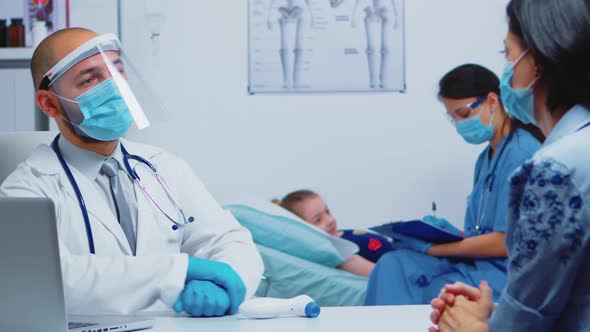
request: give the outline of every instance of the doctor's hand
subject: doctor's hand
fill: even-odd
[[[246,288],[240,276],[226,263],[208,260],[190,256],[189,257],[186,281],[187,279],[187,283],[192,280],[209,281],[224,289],[228,294],[230,302],[230,308],[229,313],[234,314],[236,313],[240,305],[244,300],[246,292]]]
[[[425,253],[433,246],[433,243],[428,242],[424,240],[418,238],[397,233],[394,233],[393,236],[394,241],[393,246],[394,249],[406,249],[415,251]]]
[[[230,307],[230,302],[229,297],[225,290],[210,281],[206,281],[192,280],[187,283],[172,308],[178,313],[184,311],[192,316],[199,317],[223,316],[227,313]]]

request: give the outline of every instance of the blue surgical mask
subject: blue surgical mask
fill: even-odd
[[[505,66],[500,84],[500,92],[503,105],[507,108],[507,112],[513,117],[525,124],[529,124],[531,123],[538,127],[538,124],[534,116],[534,96],[532,87],[536,81],[536,79],[526,88],[519,90],[512,89],[511,83],[514,73],[515,67],[528,52],[527,50],[513,63],[508,61]]]
[[[476,115],[467,119],[456,122],[456,130],[468,143],[477,145],[483,143],[492,139],[494,133],[493,120],[493,115],[489,125],[484,125],[481,121],[480,115]]]
[[[62,99],[77,103],[84,119],[78,124],[74,124],[75,128],[80,132],[85,135],[100,141],[112,141],[118,139],[124,135],[130,127],[133,120],[130,113],[127,105],[111,77],[90,90],[79,96],[74,101],[58,96]]]

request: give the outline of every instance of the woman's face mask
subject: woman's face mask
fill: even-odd
[[[536,83],[537,79],[535,79],[525,88],[520,90],[516,90],[510,85],[513,78],[515,68],[528,52],[526,49],[513,64],[511,61],[506,63],[500,84],[500,91],[502,102],[510,115],[525,124],[529,124],[531,123],[538,127],[538,124],[534,115],[534,96],[532,86]]]

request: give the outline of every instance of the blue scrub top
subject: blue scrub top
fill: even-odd
[[[377,263],[370,276],[364,305],[428,304],[436,296],[445,284],[460,281],[475,286],[482,280],[487,280],[494,292],[494,300],[498,300],[506,282],[506,258],[483,259],[436,257],[420,252],[408,250],[395,250],[395,243],[394,250],[384,255]],[[509,180],[513,172],[534,154],[541,145],[537,139],[525,130],[517,129],[503,139],[490,160],[489,156],[490,145],[481,153],[475,165],[473,190],[468,199],[464,225],[466,238],[493,232],[505,232],[508,215],[508,205],[510,185]]]
[[[468,198],[464,224],[465,237],[470,237],[495,232],[505,233],[508,214],[508,205],[510,185],[509,181],[514,171],[533,155],[542,145],[532,134],[522,129],[517,129],[503,139],[490,160],[489,155],[491,145],[487,147],[479,156],[476,163],[474,173],[473,190]],[[483,259],[473,260],[476,267],[474,274],[474,280],[487,280],[498,295],[506,280],[505,258],[498,259]]]

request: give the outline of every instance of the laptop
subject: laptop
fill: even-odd
[[[72,331],[80,332],[131,331],[150,329],[154,323],[152,319],[137,317],[73,316],[67,317],[64,296],[54,206],[50,199],[42,198],[0,198],[0,331],[36,332],[41,331],[63,332]]]

